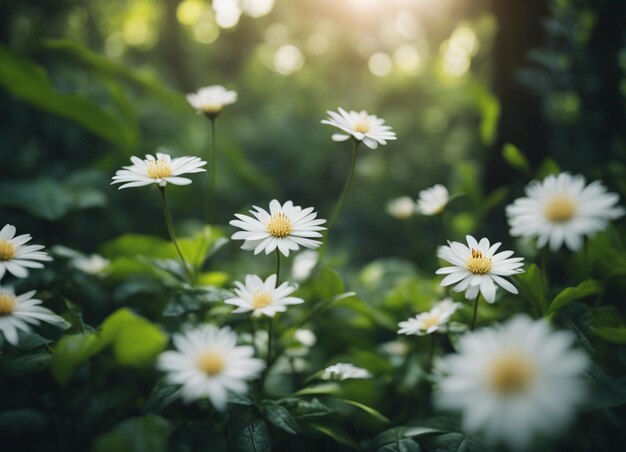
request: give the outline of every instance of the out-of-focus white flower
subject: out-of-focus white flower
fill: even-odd
[[[391,200],[387,204],[386,209],[388,214],[395,218],[400,220],[404,220],[409,218],[415,214],[416,208],[416,204],[410,197],[406,196],[402,196]]]
[[[294,337],[298,342],[304,346],[309,348],[314,346],[317,340],[316,335],[311,330],[307,329],[299,329],[294,332]]]
[[[16,227],[7,223],[0,231],[0,281],[7,271],[18,278],[23,278],[28,276],[28,268],[42,268],[45,266],[39,261],[51,261],[52,259],[46,252],[42,251],[45,247],[41,245],[26,245],[31,239],[31,235],[27,234],[16,236]]]
[[[179,396],[187,403],[207,397],[216,408],[220,410],[226,409],[228,392],[240,394],[247,393],[247,386],[246,381],[257,378],[265,366],[263,361],[253,357],[255,349],[251,346],[237,346],[237,335],[228,327],[220,328],[212,325],[208,325],[185,333],[175,335],[173,339],[177,351],[166,351],[159,356],[157,365],[159,369],[167,373],[166,380],[171,384],[180,385]]]
[[[451,297],[443,300],[433,307],[430,311],[419,314],[414,317],[399,323],[399,327],[398,334],[415,335],[421,336],[433,333],[437,331],[446,331],[447,324],[454,313],[462,304],[453,302]]]
[[[509,221],[511,236],[537,237],[537,246],[541,248],[548,244],[551,250],[558,250],[564,243],[571,250],[575,251],[582,247],[584,236],[591,236],[607,227],[608,222],[624,215],[624,209],[617,206],[619,199],[617,194],[609,193],[599,180],[587,185],[583,176],[563,173],[557,175],[550,175],[542,181],[533,181],[526,188],[526,197],[520,198],[507,207],[506,211]]]
[[[188,94],[187,99],[190,105],[199,112],[211,117],[218,115],[222,110],[224,106],[232,104],[237,101],[237,93],[220,85],[216,85],[200,88],[197,92]]]
[[[469,433],[481,433],[489,445],[503,443],[513,449],[529,449],[536,436],[557,436],[571,420],[578,405],[585,399],[586,391],[582,374],[589,365],[589,359],[584,353],[572,348],[575,338],[570,332],[555,332],[545,320],[534,321],[525,315],[520,315],[495,328],[485,328],[461,337],[457,346],[458,353],[444,357],[438,367],[437,372],[444,375],[436,388],[435,401],[439,408],[460,411],[462,416],[463,429]]]
[[[349,379],[367,379],[373,377],[367,370],[360,368],[348,363],[338,363],[325,368],[320,377],[322,380],[336,380],[341,381]]]
[[[317,264],[318,260],[318,252],[311,250],[306,250],[294,257],[292,267],[292,279],[299,282],[308,279],[311,273]]]
[[[438,215],[443,212],[449,201],[449,193],[446,187],[440,184],[438,184],[430,188],[424,190],[419,193],[417,204],[417,211],[423,215],[430,216]]]
[[[146,155],[146,159],[142,160],[135,156],[130,157],[133,165],[124,167],[116,172],[112,184],[122,183],[119,189],[138,187],[153,184],[164,187],[169,183],[176,185],[187,185],[193,183],[189,178],[179,177],[184,174],[202,172],[207,171],[201,167],[207,164],[198,157],[182,157],[172,159],[169,155],[162,153],[156,153],[156,157],[151,155]]]
[[[299,206],[294,206],[290,200],[281,205],[277,200],[272,200],[269,206],[270,212],[256,206],[250,212],[254,217],[235,213],[237,220],[232,220],[230,224],[243,230],[232,235],[232,240],[245,240],[241,248],[245,250],[254,250],[254,254],[258,254],[263,251],[268,254],[277,249],[285,256],[289,256],[290,251],[298,250],[300,246],[308,248],[318,248],[321,243],[318,239],[322,237],[321,231],[326,229],[320,225],[325,223],[326,219],[317,219],[317,214],[312,207],[303,209]]]
[[[91,254],[93,255],[75,257],[70,261],[72,266],[84,272],[89,274],[96,275],[103,273],[110,264],[110,260],[106,259],[100,255],[96,254]]]
[[[36,294],[35,290],[19,295],[15,295],[12,289],[7,287],[0,287],[0,330],[5,338],[11,345],[18,345],[18,331],[31,332],[31,325],[38,325],[42,322],[49,323],[58,326],[63,326],[68,322],[48,309],[41,306],[41,300],[31,298]]]
[[[441,246],[438,251],[438,257],[454,265],[441,268],[435,273],[448,275],[440,282],[443,287],[455,284],[454,292],[465,292],[465,298],[470,299],[476,298],[480,292],[488,303],[495,302],[496,284],[513,294],[519,293],[514,285],[503,277],[523,272],[523,258],[510,258],[514,251],[504,251],[496,253],[500,246],[500,242],[490,245],[488,238],[482,238],[479,242],[469,234],[466,238],[468,246],[459,242],[448,242],[449,246]]]
[[[357,112],[353,111],[348,112],[339,107],[337,112],[331,111],[327,111],[328,118],[321,121],[324,124],[339,128],[343,133],[337,133],[332,135],[332,140],[338,142],[347,140],[353,138],[357,141],[362,142],[368,147],[375,150],[379,145],[386,145],[388,141],[396,140],[397,138],[390,126],[386,125],[384,120],[373,115],[369,115],[366,111]]]
[[[270,276],[264,281],[256,275],[247,275],[245,278],[245,285],[239,282],[235,282],[236,287],[235,292],[237,297],[224,300],[226,304],[237,306],[233,313],[242,313],[252,311],[254,317],[259,317],[263,315],[270,317],[274,317],[276,313],[286,311],[288,306],[291,305],[304,303],[304,299],[288,296],[295,291],[296,287],[285,282],[276,288],[277,278],[275,274]]]

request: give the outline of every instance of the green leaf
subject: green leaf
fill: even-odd
[[[323,383],[304,388],[293,394],[297,396],[308,395],[338,395],[340,392],[340,385],[336,383]]]
[[[328,436],[340,444],[354,449],[359,449],[358,444],[344,431],[340,428],[335,426],[328,425],[317,422],[309,421],[306,426],[325,435]]]
[[[531,170],[529,162],[525,156],[518,147],[510,143],[508,143],[503,146],[502,153],[504,160],[513,168],[525,172],[529,173]]]
[[[278,402],[285,406],[296,420],[306,419],[313,417],[324,417],[332,412],[329,408],[317,399],[315,398],[308,400],[295,397],[289,397]]]
[[[0,367],[2,370],[2,374],[13,377],[31,374],[39,372],[48,367],[51,359],[51,355],[47,353],[35,353],[31,354],[7,357],[0,357]]]
[[[618,327],[595,327],[593,326],[589,328],[594,334],[602,338],[608,342],[615,344],[626,345],[626,327],[622,326]]]
[[[376,448],[377,452],[420,452],[421,450],[419,444],[410,438],[400,438],[392,443],[387,444],[377,449]]]
[[[548,314],[551,314],[562,308],[568,304],[574,301],[598,294],[603,289],[600,283],[594,280],[585,280],[576,287],[569,287],[563,290],[555,297],[550,306]]]
[[[329,299],[345,292],[345,286],[341,278],[337,272],[330,268],[325,267],[320,270],[320,275],[314,281],[318,298],[323,299]]]
[[[44,111],[70,120],[107,141],[124,149],[131,150],[136,147],[138,140],[137,130],[130,127],[116,113],[102,109],[99,104],[83,95],[75,94],[67,94],[55,91],[44,68],[23,57],[11,52],[6,46],[0,46],[0,85],[15,97]]]
[[[132,257],[141,256],[164,259],[169,258],[177,258],[176,250],[169,241],[158,237],[138,234],[124,234],[106,243],[101,249],[101,254],[107,258]]]
[[[626,404],[626,377],[621,377],[617,378],[609,375],[600,367],[594,364],[586,375],[589,380],[590,388],[590,394],[594,395],[588,399],[588,406],[592,409],[601,409],[610,408]]]
[[[541,165],[537,171],[536,176],[537,179],[542,179],[552,174],[560,174],[561,170],[558,164],[554,159],[550,158],[546,158],[541,164]]]
[[[445,433],[445,434],[429,436],[424,438],[423,442],[421,441],[423,447],[430,451],[439,452],[481,452],[485,450],[484,446],[476,440],[462,433]]]
[[[42,413],[34,409],[26,408],[0,411],[0,429],[4,429],[16,433],[25,433],[29,435],[43,427],[48,423],[48,418]]]
[[[547,308],[547,304],[544,293],[543,284],[543,280],[540,269],[535,264],[531,264],[526,271],[526,272],[516,276],[516,280],[520,288],[520,292],[523,297],[527,299],[534,308],[536,312],[539,316],[543,316]]]
[[[179,398],[179,386],[170,384],[161,379],[155,385],[152,390],[144,408],[148,412],[160,413]]]
[[[71,379],[78,367],[102,349],[102,345],[94,333],[87,333],[64,336],[57,344],[54,350],[50,364],[52,375],[59,384],[65,386]]]
[[[168,342],[168,336],[158,327],[151,323],[146,319],[135,314],[127,308],[122,308],[111,315],[103,322],[99,340],[106,345],[112,345],[116,360],[121,364],[135,367],[139,367],[152,364],[156,358],[165,348]]]
[[[297,434],[299,431],[299,427],[297,422],[286,408],[273,401],[264,401],[263,406],[265,409],[268,421],[277,427],[291,434]]]
[[[256,408],[239,405],[232,405],[227,430],[229,449],[232,452],[256,452],[271,451],[271,441],[267,425]]]
[[[172,430],[170,422],[159,416],[150,414],[142,417],[130,418],[118,424],[109,432],[96,439],[93,448],[93,452],[109,452],[113,451],[136,452],[168,452],[168,438]]]
[[[342,402],[353,406],[360,409],[379,421],[384,423],[388,423],[391,421],[383,415],[377,410],[371,407],[356,401],[345,399],[336,399]]]

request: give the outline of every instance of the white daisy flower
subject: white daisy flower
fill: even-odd
[[[440,282],[443,287],[455,284],[454,291],[459,292],[465,291],[465,298],[470,299],[476,298],[480,292],[488,303],[494,303],[496,291],[496,284],[516,295],[518,292],[515,286],[503,277],[523,272],[523,258],[510,258],[514,251],[504,251],[496,253],[500,246],[500,242],[490,245],[488,238],[482,238],[479,242],[469,234],[466,238],[468,246],[459,242],[448,242],[449,246],[441,246],[438,251],[438,257],[454,265],[441,268],[435,273],[448,275]]]
[[[110,264],[110,260],[106,259],[98,254],[91,254],[93,255],[76,257],[70,261],[71,265],[81,271],[89,274],[96,275],[102,274]]]
[[[453,302],[451,298],[446,298],[433,307],[430,311],[419,314],[414,317],[402,322],[398,324],[399,329],[397,334],[416,335],[421,336],[433,333],[437,331],[446,332],[446,325],[454,313],[462,304]]]
[[[430,188],[422,191],[418,194],[417,206],[418,212],[426,216],[433,216],[442,213],[449,201],[449,193],[446,187],[440,184],[438,184]]]
[[[462,336],[457,345],[458,353],[443,358],[437,371],[444,373],[436,389],[435,398],[438,408],[461,411],[463,430],[469,433],[482,433],[489,445],[504,443],[509,447],[517,450],[530,448],[536,436],[556,436],[571,420],[577,407],[584,400],[586,389],[583,380],[583,373],[590,364],[586,354],[572,348],[576,337],[569,332],[555,332],[545,320],[534,321],[525,315],[518,315],[506,323],[494,328],[487,328]]]
[[[400,220],[404,220],[410,218],[415,213],[416,209],[416,204],[410,197],[406,196],[402,196],[391,200],[387,204],[386,209],[388,214],[395,218]]]
[[[119,189],[144,186],[152,184],[156,184],[161,187],[165,187],[169,183],[176,185],[187,185],[193,183],[189,178],[179,177],[184,174],[202,172],[207,171],[202,166],[206,165],[206,162],[197,157],[188,157],[172,158],[166,154],[157,152],[156,157],[152,155],[146,155],[146,159],[142,160],[135,156],[130,157],[133,165],[124,167],[116,172],[112,184],[122,183]]]
[[[179,395],[186,404],[207,396],[217,409],[222,410],[226,407],[228,392],[242,394],[247,392],[246,381],[257,378],[265,366],[263,361],[253,357],[254,351],[253,346],[237,346],[237,336],[229,327],[219,328],[213,325],[207,325],[173,337],[173,341],[177,351],[166,351],[159,356],[157,366],[161,370],[167,373],[166,379],[169,383],[181,386]]]
[[[316,219],[317,213],[313,211],[313,207],[303,209],[299,206],[294,206],[290,200],[281,205],[277,200],[272,200],[269,206],[270,212],[256,206],[250,212],[254,217],[238,214],[234,215],[239,219],[230,221],[230,225],[244,229],[232,235],[232,240],[245,240],[241,248],[245,250],[254,250],[255,255],[263,251],[268,255],[277,248],[284,256],[289,256],[290,251],[296,251],[301,246],[308,248],[317,248],[322,243],[317,239],[322,237],[321,231],[325,229],[322,225],[327,221],[323,219]]]
[[[393,132],[390,126],[386,125],[384,120],[373,115],[370,115],[365,111],[358,112],[354,111],[347,112],[341,108],[338,108],[338,112],[331,111],[327,111],[328,118],[321,121],[324,124],[339,128],[343,133],[337,133],[332,135],[332,140],[337,142],[349,140],[352,136],[357,142],[362,142],[368,147],[375,150],[379,145],[386,145],[388,141],[397,139],[395,132]]]
[[[286,282],[277,287],[277,275],[273,274],[264,281],[256,275],[247,275],[245,278],[245,285],[240,282],[235,282],[236,288],[234,291],[237,297],[224,300],[226,304],[237,306],[233,313],[242,313],[252,311],[253,317],[259,317],[263,315],[270,317],[274,317],[276,313],[286,311],[288,306],[298,304],[304,303],[304,299],[288,296],[298,288]]]
[[[294,338],[302,345],[309,348],[313,347],[317,341],[317,337],[313,331],[309,329],[297,329],[294,333]]]
[[[620,200],[617,194],[609,193],[599,180],[587,185],[583,176],[562,173],[558,175],[550,175],[542,181],[533,181],[525,189],[527,197],[520,198],[507,207],[506,211],[509,221],[511,236],[537,237],[537,246],[541,248],[548,244],[551,250],[558,250],[564,244],[574,252],[583,246],[583,236],[592,236],[606,228],[609,221],[614,220],[624,215],[624,208],[616,206]]]
[[[62,327],[66,324],[65,320],[48,309],[41,306],[42,301],[37,299],[32,298],[36,291],[32,291],[19,295],[15,295],[12,289],[5,287],[0,287],[0,330],[5,338],[11,345],[18,345],[18,332],[23,331],[27,333],[31,331],[31,325],[39,325],[41,321]]]
[[[317,251],[310,250],[306,250],[294,257],[291,271],[292,279],[299,282],[308,279],[318,262],[319,256]]]
[[[322,371],[320,378],[324,380],[328,380],[341,381],[349,379],[367,379],[372,377],[370,372],[362,368],[357,367],[349,363],[338,363],[328,367]]]
[[[211,117],[217,116],[222,110],[224,106],[234,104],[237,100],[237,92],[229,90],[220,85],[215,85],[201,88],[197,92],[188,94],[186,97],[190,105],[199,112]]]
[[[16,236],[16,229],[13,225],[7,224],[0,230],[0,281],[7,271],[18,278],[23,278],[29,275],[27,268],[43,268],[44,266],[40,261],[51,261],[52,259],[46,252],[42,251],[45,247],[41,245],[24,245],[33,238],[28,234]]]

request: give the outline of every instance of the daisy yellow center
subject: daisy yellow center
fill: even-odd
[[[508,355],[500,358],[493,363],[488,374],[489,382],[493,390],[499,393],[508,395],[526,390],[533,380],[535,373],[535,369],[528,359],[522,356],[516,355]]]
[[[15,298],[13,295],[6,293],[0,293],[0,317],[9,316],[13,313],[16,305]]]
[[[223,107],[221,104],[203,104],[201,107],[201,112],[209,114],[213,114],[217,113],[221,111]]]
[[[552,198],[547,204],[545,208],[545,216],[550,222],[557,223],[565,222],[571,219],[576,213],[576,206],[570,197],[559,195]]]
[[[210,351],[206,351],[201,354],[198,359],[197,363],[197,367],[202,371],[209,376],[213,376],[219,374],[223,369],[225,364],[224,359],[222,355],[216,352]]]
[[[265,292],[256,291],[252,296],[252,307],[255,309],[261,309],[266,307],[271,304],[272,298],[269,293]]]
[[[360,120],[355,124],[354,129],[357,132],[359,132],[364,134],[370,131],[370,126],[369,121],[364,120]]]
[[[11,241],[4,240],[0,240],[0,261],[7,261],[12,259],[15,257],[16,253],[15,247]]]
[[[156,179],[160,179],[168,177],[172,175],[172,169],[171,162],[163,159],[157,159],[148,161],[147,166],[147,173],[149,177]]]
[[[466,268],[472,273],[480,275],[488,273],[492,267],[492,258],[484,255],[483,251],[476,249],[471,249],[471,256],[467,260],[466,264]]]
[[[435,314],[429,314],[422,319],[422,328],[423,330],[427,330],[432,327],[435,326],[439,325],[439,316]]]
[[[293,229],[292,224],[288,217],[282,212],[278,212],[271,216],[268,222],[266,227],[268,232],[273,236],[279,238],[283,238],[287,236],[291,233]]]

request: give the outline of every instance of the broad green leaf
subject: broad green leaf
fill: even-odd
[[[593,364],[586,376],[589,381],[591,398],[589,396],[588,405],[591,409],[602,409],[620,406],[626,404],[626,377],[613,377],[606,373],[607,372],[597,365]]]
[[[626,345],[626,327],[622,326],[618,327],[595,327],[593,326],[589,328],[594,334],[602,338],[608,342],[622,345]]]
[[[337,272],[330,268],[325,267],[321,269],[318,277],[314,279],[317,296],[321,299],[329,299],[345,292],[345,286],[341,278]]]
[[[323,383],[304,388],[293,394],[297,396],[308,395],[338,395],[341,389],[339,384],[335,383]]]
[[[105,345],[111,345],[117,361],[121,364],[135,367],[139,367],[153,363],[159,353],[165,349],[169,337],[158,327],[151,323],[146,319],[135,314],[127,308],[122,308],[111,315],[103,322],[98,340]]]
[[[263,406],[265,409],[268,421],[277,427],[291,434],[297,434],[299,431],[299,427],[297,422],[290,413],[288,409],[273,401],[264,401]]]
[[[536,173],[536,179],[542,179],[552,174],[560,174],[561,170],[558,164],[554,159],[550,158],[546,158],[541,164]]]
[[[296,397],[291,397],[289,398],[283,399],[279,402],[287,408],[296,420],[305,419],[312,417],[320,417],[328,415],[332,412],[329,408],[317,399],[315,398],[308,400]]]
[[[516,276],[521,295],[528,300],[538,316],[543,316],[547,309],[547,304],[544,293],[543,280],[540,269],[535,264],[531,264],[527,269],[526,272]]]
[[[49,113],[68,119],[72,121],[107,141],[127,150],[131,150],[136,147],[138,140],[137,130],[130,127],[114,112],[102,109],[96,102],[89,99],[85,95],[69,94],[55,91],[44,68],[24,57],[17,55],[4,46],[0,46],[0,85],[15,97]]]
[[[483,445],[473,438],[461,433],[453,433],[455,432],[429,436],[420,441],[423,447],[428,450],[444,451],[449,452],[481,452],[485,450]]]
[[[419,444],[410,438],[400,438],[395,441],[387,444],[375,450],[378,452],[420,452],[421,450]]]
[[[387,423],[391,421],[387,417],[383,415],[377,410],[371,407],[356,401],[345,399],[336,399],[342,402],[353,406],[365,412],[374,418],[384,423]]]
[[[3,375],[16,377],[36,373],[41,371],[48,367],[51,359],[51,355],[47,353],[32,353],[34,354],[29,354],[14,356],[0,356],[0,367]]]
[[[127,419],[119,423],[109,432],[97,438],[93,446],[93,452],[109,452],[113,451],[136,452],[168,452],[168,438],[172,430],[170,422],[164,418],[156,415],[149,414],[145,416]]]
[[[179,398],[179,386],[166,383],[164,379],[161,379],[154,385],[144,409],[149,412],[160,413]]]
[[[344,446],[349,447],[353,449],[359,449],[358,444],[344,431],[340,428],[336,426],[325,424],[319,422],[309,421],[307,423],[307,427],[311,428],[330,437],[338,443]]]
[[[54,350],[50,364],[52,375],[59,384],[65,386],[71,379],[78,367],[102,349],[102,344],[98,339],[96,333],[86,333],[82,334],[68,335],[60,339]]]
[[[271,439],[267,425],[256,408],[252,406],[248,407],[240,405],[233,405],[230,410],[230,414],[227,430],[229,450],[232,452],[267,452],[271,451]]]
[[[525,156],[518,147],[510,143],[508,143],[503,146],[502,155],[505,161],[513,168],[527,173],[531,170],[529,162]]]
[[[131,257],[141,256],[164,259],[169,258],[177,258],[176,250],[168,240],[153,236],[138,234],[124,234],[106,243],[101,249],[101,254],[108,258]]]
[[[587,280],[582,282],[576,287],[569,287],[563,290],[555,297],[550,306],[548,313],[551,314],[562,308],[568,304],[574,301],[598,294],[603,289],[600,283],[594,280]]]

